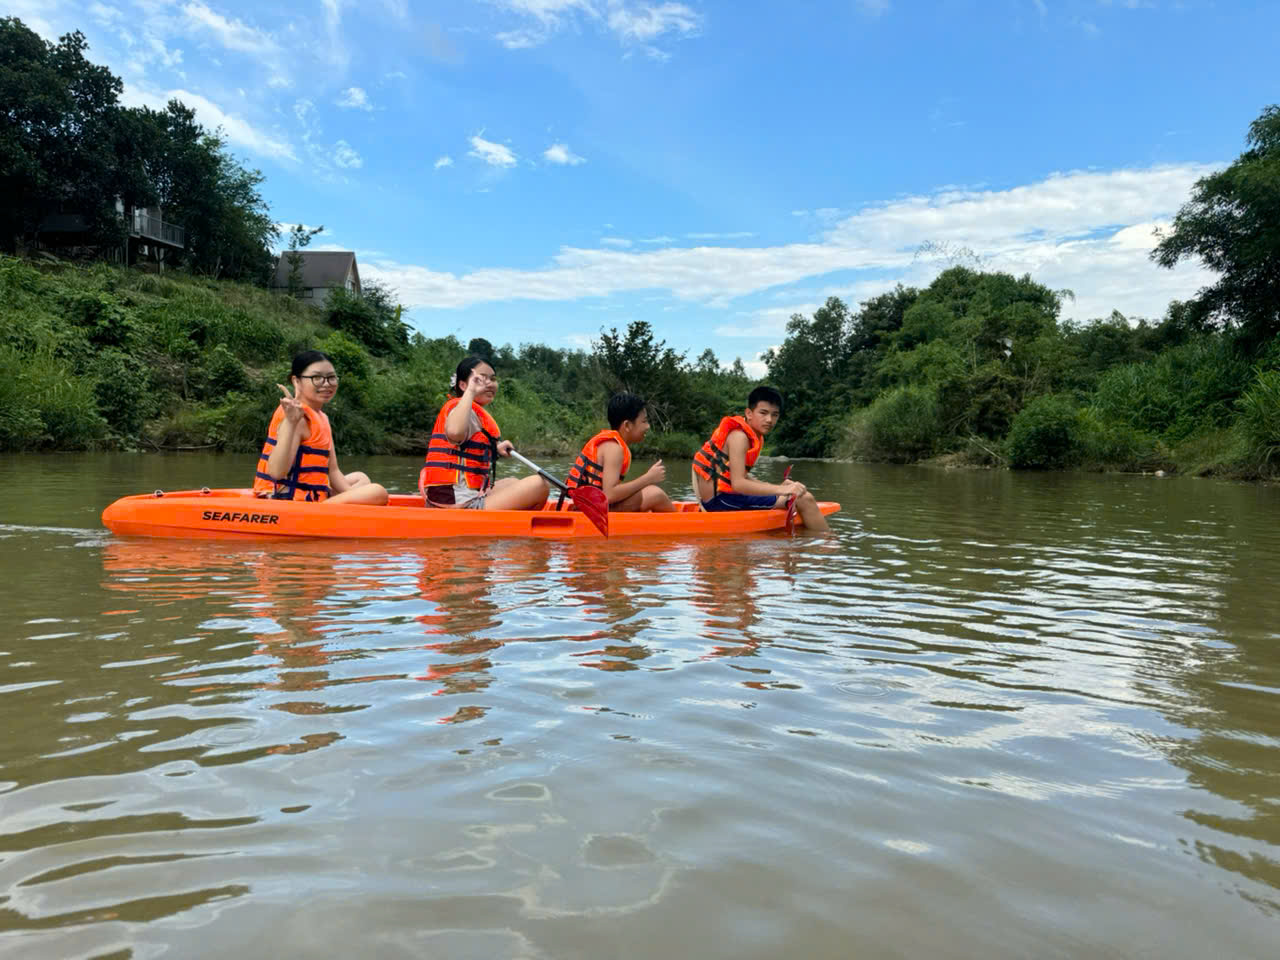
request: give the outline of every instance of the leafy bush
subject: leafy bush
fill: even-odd
[[[219,344],[206,354],[202,364],[201,375],[202,394],[207,399],[217,402],[222,401],[228,394],[247,390],[250,385],[250,379],[243,365],[225,344]]]
[[[82,328],[90,342],[99,346],[124,347],[131,341],[136,332],[136,323],[128,310],[113,296],[107,292],[75,292],[67,297],[64,307],[65,313],[72,323]]]
[[[349,334],[376,355],[386,355],[401,351],[408,345],[407,330],[399,321],[387,295],[371,282],[368,286],[368,295],[359,296],[340,289],[332,291],[327,302],[328,324],[335,329]]]
[[[1226,339],[1221,337],[1200,339],[1168,350],[1151,362],[1125,365],[1108,370],[1099,379],[1093,402],[1102,416],[1111,421],[1127,423],[1141,431],[1157,435],[1171,447],[1196,432],[1226,425],[1230,421],[1236,400],[1248,379],[1249,367]]]
[[[852,422],[850,432],[854,454],[903,462],[916,460],[930,455],[942,430],[941,410],[935,389],[925,386],[902,386],[882,394]]]
[[[1006,443],[1011,466],[1015,468],[1062,468],[1078,462],[1080,454],[1079,447],[1076,409],[1070,398],[1059,395],[1046,395],[1035,399],[1029,403],[1014,417]]]
[[[110,349],[99,354],[92,363],[93,388],[98,411],[104,418],[113,433],[122,438],[136,438],[152,409],[152,397],[148,371],[138,360],[115,349]]]
[[[1081,463],[1090,467],[1134,471],[1149,468],[1158,462],[1158,442],[1155,437],[1138,429],[1127,423],[1106,419],[1096,407],[1085,407],[1078,411],[1076,419],[1076,442]]]
[[[286,337],[280,325],[270,317],[241,308],[218,310],[209,324],[209,339],[212,343],[225,345],[237,356],[257,362],[279,355],[285,347]]]
[[[337,400],[344,401],[344,406],[361,407],[366,405],[371,368],[371,359],[364,347],[347,334],[337,331],[330,334],[318,343],[317,348],[329,356],[341,380]]]
[[[30,388],[30,382],[25,370],[28,359],[12,347],[0,343],[0,449],[9,450],[27,449],[38,445],[45,431],[45,426]]]
[[[1270,466],[1280,451],[1280,370],[1260,370],[1253,384],[1240,399],[1238,425],[1248,447],[1250,457],[1260,466]]]
[[[107,424],[98,412],[92,382],[76,376],[63,362],[52,356],[45,354],[29,357],[23,379],[44,426],[44,432],[40,438],[40,445],[63,450],[85,449],[95,445],[107,434]]]

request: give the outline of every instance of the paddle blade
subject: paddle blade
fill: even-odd
[[[609,537],[608,524],[608,502],[603,490],[597,487],[589,486],[579,486],[571,489],[569,494],[574,505],[600,532],[605,537]]]

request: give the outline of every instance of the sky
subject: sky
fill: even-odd
[[[1162,317],[1170,300],[1188,298],[1213,277],[1195,262],[1167,271],[1149,261],[1155,230],[1169,223],[1197,180],[1240,155],[1249,123],[1280,97],[1274,64],[1280,3],[1224,0],[525,0],[314,0],[0,0],[0,15],[16,16],[48,39],[78,28],[90,41],[89,57],[123,78],[125,104],[158,106],[177,96],[210,128],[220,127],[234,155],[266,176],[263,192],[277,221],[325,227],[312,248],[356,250],[362,277],[394,288],[413,327],[426,335],[584,349],[601,333],[639,319],[691,360],[709,346],[725,366],[740,357],[753,375],[764,376],[762,352],[781,343],[791,314],[810,314],[831,295],[855,305],[900,283],[922,286],[952,263],[1029,275],[1056,290],[1068,290],[1063,319]]]

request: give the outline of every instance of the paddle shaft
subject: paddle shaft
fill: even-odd
[[[562,491],[568,492],[568,487],[564,482],[550,474],[542,468],[525,457],[513,448],[510,452],[510,455],[534,471],[544,479]]]

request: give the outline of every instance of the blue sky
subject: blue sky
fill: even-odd
[[[1065,316],[1160,316],[1170,299],[1189,296],[1210,277],[1195,264],[1170,273],[1148,262],[1153,229],[1171,218],[1197,178],[1239,155],[1248,123],[1280,95],[1274,81],[1280,4],[1218,0],[880,0],[773,3],[718,0],[517,0],[255,2],[218,0],[0,0],[0,8],[48,37],[79,28],[91,41],[90,55],[126,80],[125,102],[158,105],[175,95],[194,107],[207,127],[221,126],[237,156],[266,174],[265,193],[278,220],[326,226],[315,246],[357,250],[363,274],[396,288],[414,325],[426,334],[583,347],[602,330],[645,318],[669,344],[694,356],[710,345],[726,365],[738,356],[756,373],[760,351],[781,342],[791,312],[809,313],[831,293],[855,303],[901,282],[923,284],[956,259],[1014,272],[1075,293]]]

